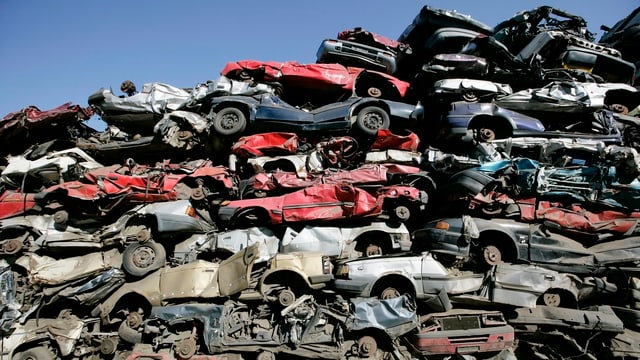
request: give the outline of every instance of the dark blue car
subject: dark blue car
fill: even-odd
[[[211,107],[206,119],[211,122],[214,132],[223,136],[229,136],[238,135],[246,132],[251,133],[277,131],[300,132],[306,133],[317,132],[349,132],[352,128],[360,134],[368,136],[376,136],[378,129],[395,128],[402,129],[411,128],[415,122],[415,114],[416,106],[404,103],[369,97],[365,98],[353,97],[341,102],[332,103],[309,111],[292,106],[273,94],[264,94],[251,97],[245,96],[225,96],[217,97],[211,100]]]

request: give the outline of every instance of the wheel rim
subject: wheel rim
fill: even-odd
[[[402,221],[406,221],[409,220],[411,213],[410,209],[407,206],[403,205],[399,205],[401,206],[397,206],[394,210],[394,213],[397,218]]]
[[[543,294],[543,301],[545,305],[552,307],[559,307],[561,303],[561,295],[556,293],[545,293],[547,294]]]
[[[132,261],[135,266],[141,268],[146,268],[150,266],[154,263],[156,256],[155,248],[154,250],[151,246],[146,245],[142,245],[135,250],[132,255]]]
[[[369,112],[365,114],[364,113],[362,123],[367,129],[376,130],[381,129],[384,125],[384,119],[382,115],[377,112]]]
[[[382,255],[383,253],[382,249],[379,245],[375,244],[370,244],[366,247],[365,251],[365,255],[368,257],[371,256]]]
[[[380,298],[383,299],[389,299],[396,298],[400,296],[400,292],[395,288],[391,287],[388,287],[381,292]]]
[[[502,262],[502,256],[500,251],[497,247],[493,245],[489,245],[489,246],[484,247],[482,253],[483,253],[483,257],[485,261],[488,265],[494,265],[498,264]]]
[[[358,351],[360,356],[363,357],[369,357],[377,352],[377,343],[375,339],[371,336],[365,336],[361,338],[360,338],[358,342]]]
[[[238,115],[234,113],[225,113],[221,118],[219,123],[221,128],[222,128],[226,130],[231,130],[238,126],[240,120]]]

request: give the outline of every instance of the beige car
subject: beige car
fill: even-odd
[[[253,266],[259,254],[257,243],[248,247],[219,263],[200,260],[175,267],[164,267],[138,281],[126,283],[93,310],[92,315],[101,317],[105,324],[121,322],[124,316],[131,327],[142,321],[142,316],[149,313],[151,307],[178,303],[196,299],[206,299],[213,302],[222,302],[231,297],[243,300],[268,300],[277,301],[283,306],[287,306],[294,302],[299,295],[322,288],[333,279],[331,261],[319,252],[300,252],[276,255],[259,268]]]

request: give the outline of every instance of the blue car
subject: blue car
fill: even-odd
[[[467,134],[467,130],[472,130],[478,140],[488,141],[498,139],[508,138],[514,136],[531,136],[538,135],[545,131],[545,127],[538,119],[513,111],[503,108],[493,103],[481,103],[473,102],[459,101],[451,103],[449,110],[441,115],[440,119],[436,120],[438,129],[436,135],[436,140],[445,140],[455,137],[461,137]]]
[[[341,102],[333,103],[308,111],[292,106],[273,94],[262,94],[253,97],[245,96],[223,96],[212,99],[208,113],[207,118],[216,134],[224,136],[232,136],[241,134],[246,132],[251,133],[279,131],[310,133],[321,132],[348,132],[353,129],[359,134],[374,137],[379,129],[396,128],[400,129],[411,128],[415,122],[415,116],[416,106],[404,103],[370,97],[365,98],[353,97]]]

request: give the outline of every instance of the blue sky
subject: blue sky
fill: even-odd
[[[2,0],[0,4],[0,69],[0,117],[29,105],[34,105],[45,111],[69,101],[86,107],[88,96],[101,87],[111,87],[116,91],[123,80],[130,79],[140,88],[144,82],[160,82],[186,88],[218,77],[220,71],[228,61],[247,59],[282,61],[295,60],[301,63],[314,63],[317,47],[323,39],[335,37],[339,31],[357,26],[396,39],[424,5],[459,11],[492,26],[522,10],[529,10],[542,5],[549,5],[583,17],[587,20],[589,29],[599,38],[602,24],[612,25],[640,5],[638,0],[585,1],[581,0],[527,1],[483,0],[436,0],[428,2],[368,0],[280,1],[223,1],[195,0],[191,1],[137,0],[132,1],[42,0]],[[88,124],[101,129],[102,123],[93,119]]]

